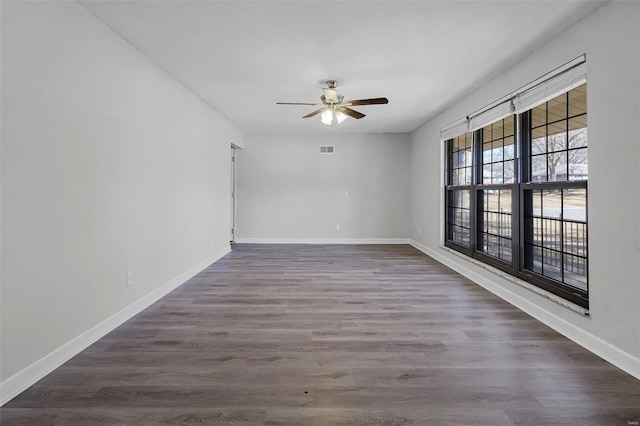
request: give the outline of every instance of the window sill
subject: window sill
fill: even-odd
[[[439,245],[441,249],[462,259],[486,270],[506,280],[535,293],[552,301],[572,311],[584,316],[589,316],[589,310],[566,300],[552,293],[546,291],[512,275],[502,271],[485,263],[479,261],[443,245]]]

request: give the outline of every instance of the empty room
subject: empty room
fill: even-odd
[[[639,425],[640,414],[640,2],[579,0],[514,1],[270,1],[0,1],[0,208],[0,425],[127,425],[184,424],[211,425]]]

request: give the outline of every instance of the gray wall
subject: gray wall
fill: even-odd
[[[411,155],[412,183],[412,238],[444,258],[460,263],[466,268],[548,311],[557,318],[600,338],[603,346],[610,345],[636,357],[640,354],[640,220],[639,162],[640,158],[639,55],[639,4],[635,2],[611,2],[472,94],[422,126],[412,134]],[[443,145],[440,141],[439,129],[492,102],[583,53],[587,53],[589,153],[589,190],[588,194],[590,317],[583,317],[453,255],[440,248],[443,241]],[[422,235],[417,234],[418,227],[422,227]]]
[[[409,230],[410,206],[409,134],[246,134],[244,140],[246,149],[239,151],[238,161],[237,236],[239,240],[254,239],[270,240],[407,238]],[[319,145],[335,145],[335,155],[319,155]],[[335,230],[338,223],[341,230]]]
[[[229,156],[231,142],[240,143],[242,135],[227,121],[74,2],[2,2],[2,28],[2,165],[1,376],[4,380],[199,263],[228,248],[229,222]],[[126,272],[134,271],[134,285],[126,287]]]

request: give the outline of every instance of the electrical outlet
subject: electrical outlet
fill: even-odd
[[[215,246],[215,240],[214,236],[211,236],[210,240],[211,244],[211,246]]]
[[[418,235],[421,235],[421,227],[418,227]]]
[[[126,275],[126,286],[132,286],[133,284],[133,271],[128,271]]]
[[[349,193],[347,190],[344,194],[345,198],[348,198],[349,197]]]
[[[336,224],[336,230],[339,231],[340,229],[340,225],[338,224]]]

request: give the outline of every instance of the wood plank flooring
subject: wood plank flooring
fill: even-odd
[[[640,381],[609,364],[476,285],[407,245],[234,245],[233,252],[54,371],[0,409],[0,423],[7,425],[378,425],[637,425],[640,418]]]

